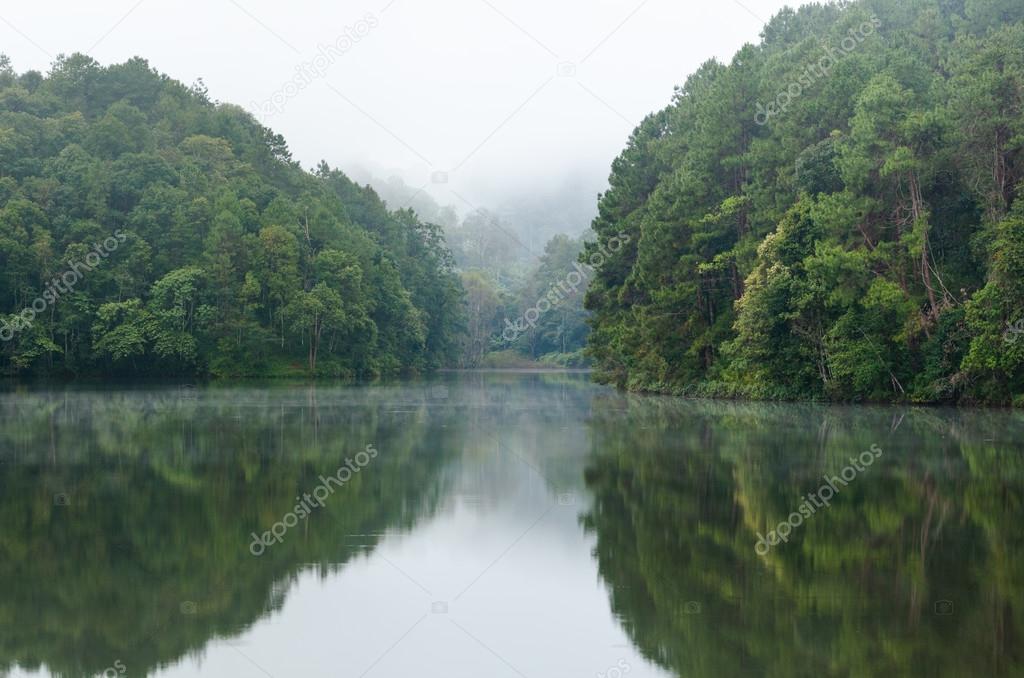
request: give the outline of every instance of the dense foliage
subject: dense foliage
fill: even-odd
[[[760,45],[746,45],[727,66],[710,60],[677,91],[672,105],[642,122],[613,166],[609,189],[602,197],[594,227],[602,243],[623,231],[632,243],[600,271],[588,294],[587,307],[594,312],[591,350],[604,380],[632,389],[753,397],[1009,402],[1024,395],[1024,283],[1024,202],[1018,200],[1024,173],[1024,7],[1018,0],[864,0],[783,10],[765,27]]]
[[[239,107],[212,103],[201,84],[190,89],[155,72],[141,58],[104,68],[86,56],[59,57],[47,77],[35,72],[15,75],[6,58],[0,57],[0,334],[0,372],[23,374],[192,374],[243,375],[301,373],[361,375],[436,368],[455,359],[463,294],[438,227],[421,223],[411,211],[390,212],[376,194],[323,163],[310,175],[293,162],[284,141]]]

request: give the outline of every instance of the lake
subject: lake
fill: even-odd
[[[242,385],[131,387],[7,387],[0,395],[0,675],[218,677],[469,677],[988,676],[1024,675],[1024,416],[1002,411],[711,402],[625,395],[588,382],[581,374],[469,373],[372,386]]]

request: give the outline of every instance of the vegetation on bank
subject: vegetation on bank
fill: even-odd
[[[1018,200],[1024,177],[1024,6],[1018,0],[864,0],[783,10],[765,27],[760,44],[742,48],[728,65],[709,60],[678,89],[671,105],[642,122],[613,166],[609,189],[600,199],[596,248],[623,231],[631,243],[598,270],[586,299],[593,316],[590,349],[602,380],[635,390],[769,398],[1010,403],[1024,398],[1024,303],[1024,202]]]
[[[129,376],[180,374],[239,376],[303,374],[357,376],[436,368],[454,362],[458,354],[463,320],[462,288],[439,228],[420,221],[411,211],[391,212],[372,190],[359,186],[324,162],[310,174],[293,161],[284,141],[239,107],[211,101],[201,83],[191,89],[152,70],[141,58],[103,68],[88,56],[59,57],[47,75],[32,71],[17,75],[0,55],[0,272],[0,374]]]

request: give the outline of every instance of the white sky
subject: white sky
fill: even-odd
[[[568,175],[582,176],[594,193],[603,189],[612,159],[619,153],[637,121],[668,103],[674,87],[711,56],[727,61],[745,42],[757,42],[762,23],[786,4],[779,0],[734,0],[691,2],[684,0],[304,0],[105,0],[97,2],[17,0],[0,5],[0,51],[10,56],[17,71],[47,70],[54,55],[82,51],[106,65],[142,55],[158,70],[189,84],[202,77],[215,100],[239,104],[254,112],[288,82],[302,63],[311,63],[320,46],[335,42],[367,15],[374,15],[376,25],[312,82],[284,103],[283,111],[262,119],[287,139],[295,157],[309,168],[321,159],[340,167],[366,166],[383,176],[396,173],[417,189],[423,185],[443,204],[490,206],[509,196],[556,185]],[[448,172],[448,183],[431,183],[434,172]],[[558,77],[559,63],[575,64],[562,70],[570,77]]]

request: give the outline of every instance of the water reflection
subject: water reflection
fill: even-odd
[[[118,659],[140,676],[202,648],[211,637],[237,636],[263,616],[279,610],[299,570],[313,569],[325,577],[391,530],[407,531],[438,505],[440,469],[456,446],[444,428],[424,429],[422,413],[430,402],[411,393],[407,401],[369,392],[235,389],[197,392],[179,390],[98,393],[72,391],[5,396],[0,401],[3,491],[0,506],[0,665],[45,666],[59,676],[97,675]],[[320,474],[333,473],[371,442],[382,451],[373,471],[358,474],[259,559],[249,553],[250,532],[263,532],[293,508],[297,496],[318,486]],[[394,426],[396,402],[407,409],[402,426]]]
[[[1009,676],[1023,673],[1020,608],[1024,600],[1024,503],[1023,418],[1013,413],[692,402],[618,395],[573,375],[474,374],[420,383],[366,387],[224,386],[210,388],[32,389],[0,394],[0,673],[95,677],[120,661],[132,676],[431,676],[631,676]],[[806,494],[875,443],[884,455],[764,557],[755,553],[756,538],[795,511]],[[381,453],[257,558],[250,553],[251,533],[263,533],[369,444]]]
[[[646,399],[602,409],[594,424],[595,447],[585,475],[595,502],[585,524],[596,537],[600,573],[611,584],[613,608],[644,655],[681,676],[976,676],[1021,675],[1024,670],[1021,643],[1024,572],[1024,463],[1020,455],[1024,423],[1019,415],[1003,413],[680,402],[664,399]],[[875,443],[885,454],[793,533],[789,540],[762,558],[755,551],[756,538],[797,510],[804,496]]]

